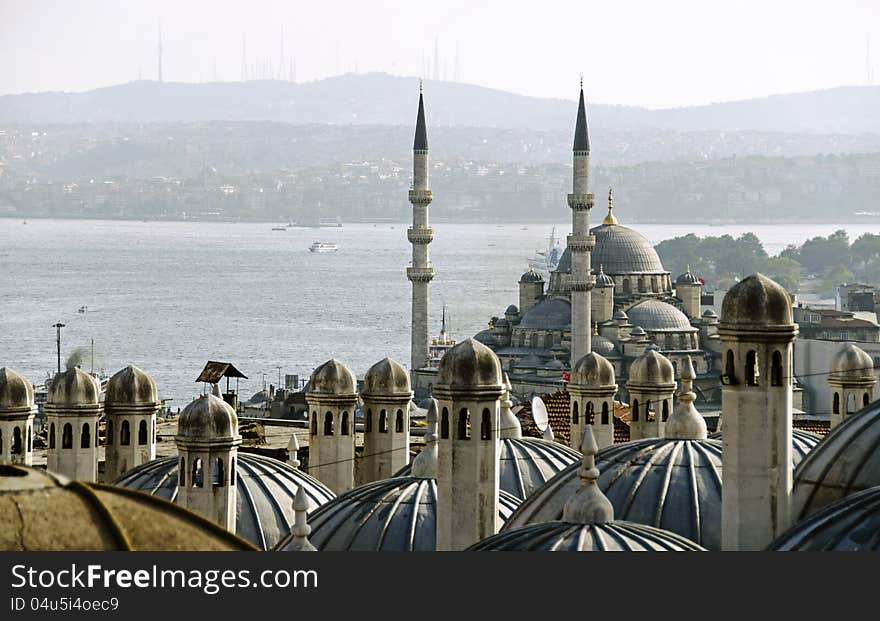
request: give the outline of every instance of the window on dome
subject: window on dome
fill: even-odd
[[[311,424],[311,435],[316,436],[317,434],[317,415],[316,411],[312,411]]]
[[[664,400],[662,404],[662,421],[665,422],[667,421],[669,414],[669,407],[668,400]]]
[[[835,392],[833,396],[833,404],[832,409],[834,414],[840,414],[840,397],[839,393]]]
[[[213,474],[213,486],[216,487],[223,486],[225,483],[225,477],[223,461],[221,458],[217,458],[214,463]]]
[[[747,353],[745,370],[746,384],[750,386],[759,386],[759,372],[757,351],[751,350]]]
[[[126,446],[130,445],[130,428],[129,421],[124,421],[121,423],[120,436],[120,445]]]
[[[601,423],[606,426],[609,422],[609,408],[607,402],[603,402],[601,418]]]
[[[771,370],[771,386],[783,386],[782,354],[778,351],[774,351],[772,359]]]
[[[13,430],[13,437],[11,445],[11,454],[17,455],[22,453],[22,443],[21,430],[17,425]]]
[[[631,422],[639,422],[639,403],[637,399],[635,399],[632,404],[631,413]]]
[[[386,410],[380,410],[379,419],[379,433],[388,433],[388,419]]]
[[[63,428],[62,437],[62,449],[71,449],[73,444],[72,424],[66,423]]]
[[[449,439],[449,427],[448,412],[447,408],[443,408],[441,415],[441,439]]]
[[[402,410],[398,409],[396,413],[396,417],[395,430],[398,434],[404,432],[404,418]]]
[[[623,294],[630,294],[631,292],[630,278],[624,278],[623,280],[623,284],[622,288],[623,290]]]
[[[236,469],[235,462],[236,458],[234,456],[230,458],[230,485],[233,486],[236,484]]]
[[[365,420],[365,432],[372,432],[373,420],[373,415],[371,409],[368,409],[366,413]]]
[[[324,419],[324,428],[323,432],[325,436],[329,436],[334,435],[333,422],[333,415],[331,411],[326,411]]]
[[[186,462],[185,458],[181,456],[179,461],[178,472],[179,479],[178,486],[185,487],[186,483]]]
[[[147,420],[141,420],[139,424],[138,437],[138,444],[142,446],[148,444],[148,435]]]
[[[81,448],[90,448],[91,444],[90,426],[88,423],[84,423],[82,427],[81,436]]]
[[[191,480],[192,480],[192,486],[194,487],[203,488],[203,466],[201,458],[196,458],[193,463],[193,468]]]
[[[735,365],[734,354],[732,350],[727,350],[725,366],[725,372],[722,378],[722,383],[732,385],[738,384],[735,371]]]
[[[50,426],[49,435],[49,448],[53,450],[56,446],[55,431],[55,425],[53,422]]]
[[[869,404],[869,395],[866,391],[863,396],[863,407],[867,407]]]
[[[345,410],[342,415],[341,422],[341,435],[349,436],[349,413]]]
[[[105,442],[107,446],[113,445],[114,438],[113,437],[113,421],[108,418],[106,426],[106,440]]]
[[[594,408],[592,402],[587,402],[584,416],[584,420],[585,424],[592,425],[594,424]]]

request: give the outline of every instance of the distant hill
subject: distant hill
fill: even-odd
[[[279,81],[256,81],[189,84],[140,81],[79,93],[51,92],[0,96],[0,123],[28,124],[73,123],[163,123],[217,121],[273,121],[297,124],[341,124],[409,126],[413,121],[417,79],[376,73],[345,75],[302,84]],[[700,106],[655,110],[628,106],[591,104],[587,110],[591,127],[607,130],[748,131],[824,134],[880,133],[880,86],[870,87],[849,87]],[[574,114],[574,101],[529,97],[474,85],[426,81],[428,121],[433,126],[526,129],[544,131],[571,131]]]

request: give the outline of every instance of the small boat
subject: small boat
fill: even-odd
[[[88,308],[85,304],[78,309],[78,313],[86,313],[88,310]]]
[[[288,229],[284,226],[276,226],[271,228],[271,230],[276,231],[285,231]]]
[[[310,252],[324,253],[325,252],[335,252],[338,250],[338,246],[335,244],[326,243],[322,242],[314,242],[309,248]]]

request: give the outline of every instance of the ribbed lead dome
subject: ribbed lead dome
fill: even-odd
[[[578,451],[559,443],[531,437],[522,438],[504,438],[500,440],[499,475],[500,489],[518,499],[523,500],[542,487],[546,482],[571,465],[580,461],[581,455]],[[411,464],[408,464],[394,476],[411,476]]]
[[[722,443],[716,440],[679,440],[659,438],[650,438],[607,447],[596,453],[596,466],[601,472],[597,485],[613,504],[615,519],[653,526],[670,531],[710,549],[719,550],[721,545],[721,465]],[[527,525],[561,520],[565,503],[579,488],[579,461],[563,470],[524,502],[505,525],[504,531]]]
[[[602,524],[578,524],[553,521],[503,531],[471,546],[467,551],[704,551],[704,548],[685,538],[670,532],[641,524],[619,521]]]
[[[630,323],[653,332],[659,331],[694,332],[698,330],[691,325],[686,315],[673,305],[659,300],[651,299],[646,299],[630,307],[627,311]]]
[[[309,510],[313,511],[335,498],[335,494],[320,481],[304,472],[278,460],[256,454],[239,452],[236,461],[236,486],[237,496],[236,519],[236,533],[263,549],[270,549],[288,534],[294,517],[292,506],[293,500],[300,486],[304,486],[309,502]],[[154,460],[133,468],[114,481],[114,485],[135,489],[171,501],[176,501],[178,489],[178,459],[174,456]]]
[[[603,225],[594,228],[590,231],[595,237],[595,246],[590,261],[594,265],[602,265],[604,272],[610,274],[639,273],[664,273],[665,271],[658,255],[651,242],[642,235],[634,230],[618,224]]]
[[[559,299],[551,299],[540,302],[530,309],[525,312],[518,326],[520,328],[527,328],[551,330],[557,329],[565,329],[570,325],[571,319],[571,305],[567,300]]]
[[[346,492],[310,515],[308,521],[311,528],[309,540],[317,549],[327,551],[436,551],[436,510],[437,488],[434,478],[395,477],[362,485]],[[511,515],[519,500],[502,491],[499,497],[498,527]],[[293,538],[288,536],[277,545],[276,550],[285,550]]]

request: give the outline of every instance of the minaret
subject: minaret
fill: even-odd
[[[178,433],[175,439],[179,455],[177,504],[206,517],[232,532],[236,532],[236,510],[237,506],[236,469],[237,449],[241,442],[241,437],[238,432],[238,421],[234,409],[221,398],[217,389],[215,394],[202,395],[185,407],[178,418]]]
[[[310,377],[306,399],[310,412],[309,462],[308,472],[324,483],[336,494],[340,494],[354,487],[355,433],[355,410],[358,399],[355,376],[348,367],[338,360],[331,359],[314,370]]]
[[[722,473],[722,549],[727,550],[763,550],[790,526],[792,475],[792,348],[799,329],[792,319],[790,298],[782,287],[762,274],[753,274],[732,287],[725,296],[718,330],[722,347],[722,406],[724,467]]]
[[[448,351],[441,361],[434,390],[440,410],[440,437],[438,442],[437,513],[437,550],[460,550],[495,533],[499,499],[499,457],[500,449],[499,428],[500,402],[504,389],[500,363],[494,352],[486,346],[471,338],[459,343]]]
[[[571,380],[569,384],[571,425],[570,444],[572,448],[578,449],[588,427],[592,427],[594,438],[600,449],[612,445],[614,441],[614,396],[617,391],[614,369],[610,362],[602,356],[594,352],[590,352],[575,363],[571,373]]]
[[[130,365],[117,373],[109,380],[105,394],[106,430],[105,451],[106,455],[104,480],[111,482],[130,469],[156,458],[156,415],[161,405],[154,380],[146,373],[138,368]]]
[[[100,389],[95,378],[76,367],[54,376],[48,391],[45,410],[49,426],[49,446],[47,454],[47,469],[70,478],[85,481],[97,481],[98,469],[98,422],[103,409],[100,399]]]
[[[833,356],[828,381],[831,392],[831,407],[830,424],[832,429],[856,412],[869,404],[873,399],[873,391],[876,380],[872,358],[862,349],[851,343],[847,343]]]
[[[429,260],[428,246],[433,238],[433,229],[429,228],[428,207],[432,200],[432,193],[429,189],[428,156],[428,145],[421,80],[420,83],[419,103],[413,150],[413,161],[414,167],[412,188],[409,192],[409,200],[413,207],[413,225],[408,230],[408,239],[412,246],[412,265],[407,268],[407,277],[412,283],[411,365],[411,371],[425,367],[428,362],[429,329],[428,325],[429,309],[429,285],[435,274]]]
[[[572,232],[567,239],[567,245],[571,253],[571,365],[591,351],[591,291],[593,284],[591,272],[591,253],[596,241],[589,231],[589,211],[593,206],[593,196],[589,191],[589,142],[582,80],[573,147],[573,191],[568,196],[568,204],[572,211]]]
[[[33,421],[37,408],[34,401],[33,385],[25,377],[9,368],[3,367],[0,371],[0,464],[18,464],[31,467],[33,460]]]
[[[389,478],[409,463],[409,430],[410,426],[409,405],[413,395],[409,375],[401,364],[389,358],[385,358],[374,365],[366,372],[361,393],[364,412],[363,454],[360,466],[361,484]]]

